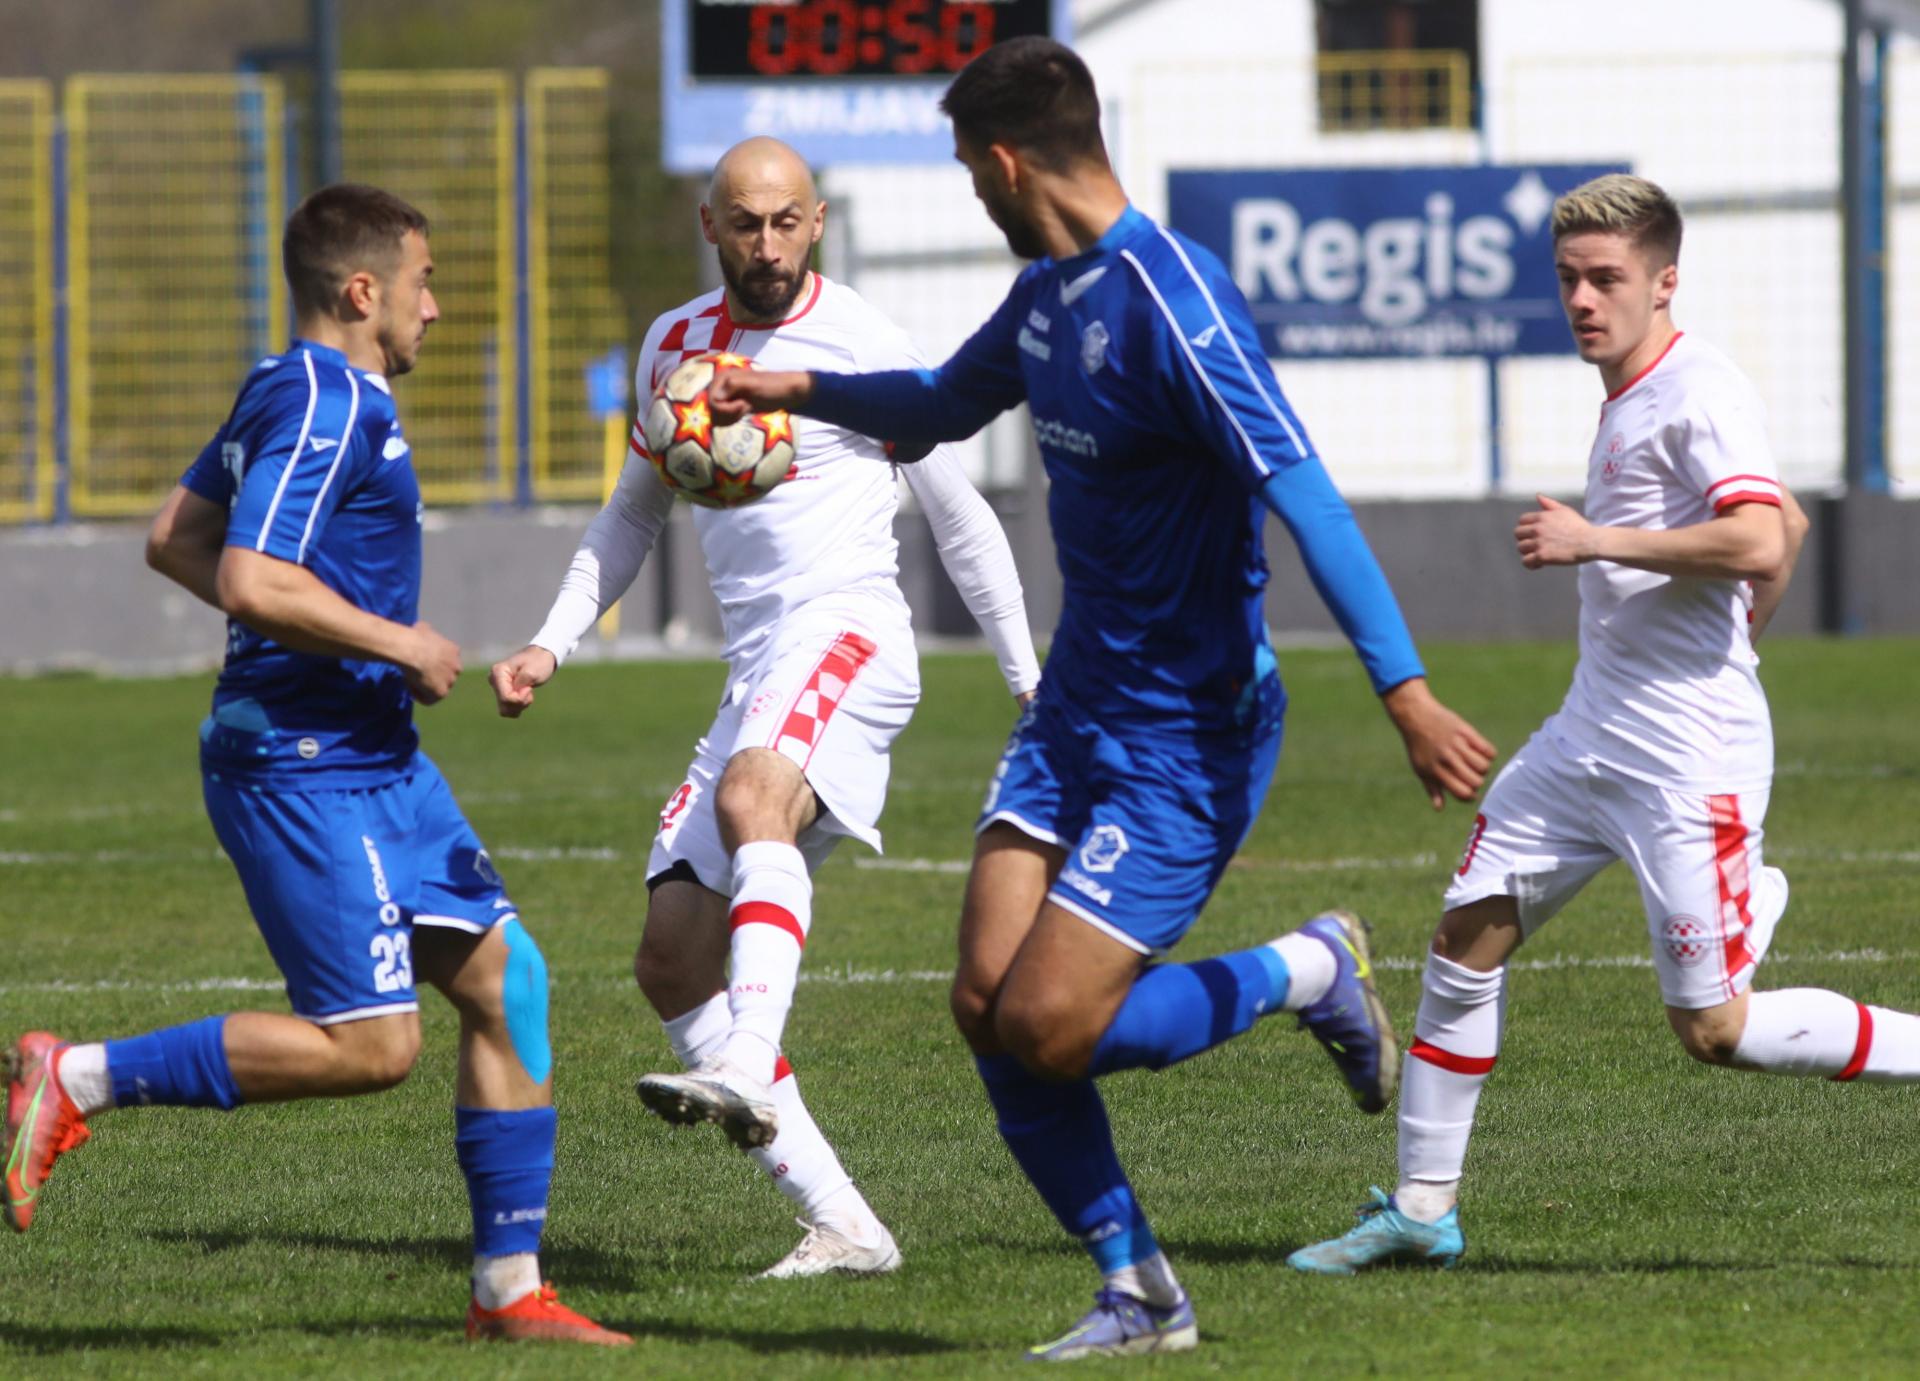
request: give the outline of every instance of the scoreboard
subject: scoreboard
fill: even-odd
[[[673,172],[704,172],[729,145],[756,133],[784,138],[815,163],[916,163],[951,159],[951,138],[936,103],[950,78],[983,50],[1007,38],[1034,35],[1068,39],[1067,0],[665,0],[662,6],[663,163]]]
[[[921,77],[952,74],[993,43],[1011,37],[1050,34],[1051,0],[958,3],[953,0],[795,0],[791,3],[698,3],[692,5],[691,72],[699,80],[773,78],[793,80]]]

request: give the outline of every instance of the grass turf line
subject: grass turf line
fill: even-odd
[[[501,1374],[842,1375],[969,1376],[1000,1371],[1084,1309],[1094,1281],[1001,1150],[937,982],[803,985],[788,1045],[808,1101],[907,1253],[905,1269],[884,1281],[756,1283],[748,1278],[798,1240],[785,1201],[716,1135],[674,1131],[642,1114],[630,1084],[671,1057],[626,973],[645,897],[637,876],[656,817],[720,691],[717,665],[570,668],[518,724],[495,719],[478,675],[420,719],[427,743],[488,843],[521,855],[504,869],[551,962],[561,1139],[546,1267],[573,1305],[639,1336],[638,1356],[617,1359],[552,1348],[465,1350],[459,1337],[469,1226],[450,1144],[453,1020],[426,995],[427,1051],[409,1084],[378,1098],[214,1113],[129,1110],[98,1119],[94,1141],[60,1165],[30,1236],[0,1242],[0,1372]],[[1159,1234],[1196,1299],[1204,1347],[1155,1371],[1640,1374],[1766,1366],[1770,1373],[1897,1373],[1915,1351],[1914,1090],[1769,1079],[1691,1066],[1666,1031],[1651,973],[1637,967],[1543,967],[1514,973],[1507,1042],[1469,1159],[1467,1264],[1449,1275],[1397,1271],[1341,1282],[1293,1276],[1284,1253],[1342,1228],[1370,1182],[1392,1182],[1392,1119],[1355,1116],[1317,1048],[1282,1019],[1177,1070],[1106,1081],[1120,1147]],[[275,977],[201,812],[193,747],[206,680],[137,681],[0,680],[0,722],[8,726],[0,856],[127,854],[109,865],[7,866],[0,1034],[40,1024],[79,1037],[125,1034],[240,1003],[279,1009],[274,993],[191,991],[197,979]],[[1765,670],[1783,766],[1767,828],[1795,884],[1779,950],[1815,957],[1761,976],[1762,985],[1819,984],[1902,1009],[1920,1008],[1920,975],[1856,951],[1911,952],[1920,915],[1911,822],[1920,818],[1920,726],[1911,714],[1913,641],[1769,643]],[[1260,824],[1178,958],[1195,958],[1265,939],[1332,902],[1368,913],[1387,956],[1418,957],[1469,816],[1427,812],[1350,655],[1299,651],[1281,657],[1293,700],[1280,772]],[[922,711],[899,745],[885,829],[892,857],[955,860],[1013,714],[987,658],[928,658]],[[950,968],[960,880],[950,873],[856,869],[850,844],[820,873],[809,969],[916,973]],[[1428,649],[1436,688],[1511,752],[1562,695],[1573,649],[1525,645]],[[1613,869],[1528,947],[1529,960],[1635,955],[1646,943],[1630,878]],[[1419,984],[1411,964],[1383,972],[1383,989],[1405,1035]],[[1282,864],[1425,855],[1434,866],[1309,871]]]

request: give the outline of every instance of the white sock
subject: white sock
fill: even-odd
[[[832,1227],[861,1245],[877,1245],[881,1226],[803,1102],[789,1065],[783,1058],[777,1062],[772,1092],[778,1118],[778,1134],[768,1147],[752,1149],[748,1154],[813,1224]]]
[[[690,1070],[717,1052],[730,1032],[732,1023],[727,994],[721,991],[703,1003],[678,1017],[661,1022],[677,1060]]]
[[[1395,1206],[1405,1216],[1421,1223],[1436,1223],[1453,1209],[1457,1201],[1458,1179],[1442,1183],[1410,1180],[1403,1181],[1396,1190],[1394,1197]]]
[[[61,1052],[53,1070],[58,1081],[83,1117],[115,1107],[104,1042],[70,1046]]]
[[[802,1100],[790,1067],[783,1058],[776,1062],[772,1094],[778,1117],[779,1133],[768,1147],[750,1149],[749,1155],[782,1193],[815,1225],[828,1226],[862,1246],[877,1245],[884,1227],[845,1171]],[[733,1026],[726,993],[722,993],[679,1017],[662,1023],[675,1053],[685,1067],[692,1068],[721,1048]]]
[[[1497,1059],[1504,1020],[1504,969],[1482,974],[1430,952],[1423,975],[1423,992],[1415,1024],[1415,1037],[1403,1070],[1398,1119],[1399,1184],[1394,1197],[1402,1212],[1419,1221],[1435,1221],[1453,1206],[1480,1091]]]
[[[473,1265],[472,1280],[474,1300],[483,1308],[491,1310],[501,1309],[541,1286],[537,1253],[525,1252],[494,1256],[475,1256]]]
[[[1180,1303],[1185,1293],[1176,1279],[1164,1252],[1156,1252],[1153,1256],[1105,1275],[1105,1283],[1108,1287],[1144,1300],[1157,1308],[1170,1308]]]
[[[1324,997],[1337,975],[1337,962],[1333,953],[1325,942],[1313,936],[1296,931],[1269,942],[1269,947],[1276,951],[1287,966],[1289,973],[1288,991],[1280,1010],[1299,1011]]]
[[[731,925],[729,1006],[733,1027],[720,1053],[756,1079],[771,1085],[787,1017],[793,1000],[802,950],[811,922],[811,884],[803,856],[794,844],[761,841],[744,844],[735,852]]]
[[[1733,1055],[1737,1064],[1762,1071],[1793,1076],[1893,1082],[1920,1080],[1920,1017],[1864,1004],[1824,989],[1798,988],[1750,994],[1746,1023]]]

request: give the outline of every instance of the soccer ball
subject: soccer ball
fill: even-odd
[[[672,371],[654,394],[642,425],[649,457],[664,484],[678,496],[704,506],[722,508],[737,506],[759,498],[792,475],[795,455],[794,422],[784,410],[749,415],[730,425],[714,426],[709,415],[707,389],[718,372],[728,368],[752,369],[752,360],[736,354],[708,353],[689,358]]]

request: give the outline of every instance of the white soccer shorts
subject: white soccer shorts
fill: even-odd
[[[1615,859],[1626,861],[1639,883],[1662,998],[1669,1007],[1698,1010],[1731,1000],[1747,989],[1785,908],[1787,889],[1782,873],[1762,866],[1761,844],[1769,791],[1705,796],[1670,790],[1619,773],[1567,749],[1544,730],[1535,734],[1497,777],[1471,830],[1465,852],[1445,894],[1447,910],[1500,894],[1516,899],[1523,935],[1530,936],[1572,899],[1589,880]]]
[[[797,841],[811,873],[824,862],[842,837],[852,836],[879,852],[883,844],[877,827],[889,780],[891,743],[908,722],[919,697],[918,663],[910,625],[887,604],[866,620],[801,611],[785,619],[764,648],[732,668],[717,716],[697,745],[686,779],[664,803],[646,874],[652,880],[679,864],[691,870],[701,885],[728,897],[733,891],[731,856],[721,839],[712,797],[728,760],[745,748],[772,748],[797,764],[822,804],[821,814]]]

